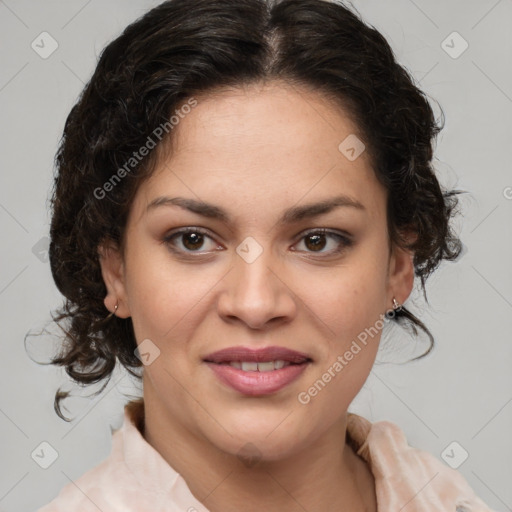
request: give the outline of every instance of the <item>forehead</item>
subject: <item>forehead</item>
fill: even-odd
[[[183,117],[174,134],[175,157],[179,157],[180,152],[195,153],[199,147],[200,152],[210,151],[218,156],[219,145],[223,145],[229,154],[238,151],[241,143],[247,151],[257,149],[265,156],[265,148],[274,153],[276,147],[294,153],[287,156],[291,158],[295,153],[299,158],[306,152],[312,155],[328,152],[336,158],[339,154],[338,144],[348,135],[357,135],[359,139],[363,138],[357,125],[340,105],[328,99],[318,91],[284,82],[276,82],[251,84],[234,88],[222,89],[196,97],[198,104],[190,114]]]
[[[243,204],[268,208],[286,203],[296,203],[303,198],[307,202],[340,192],[363,203],[375,203],[378,207],[384,192],[375,176],[358,127],[351,118],[340,106],[314,90],[277,82],[219,90],[195,97],[197,105],[182,117],[172,133],[172,148],[165,159],[161,160],[151,178],[143,184],[143,202],[146,206],[157,197],[167,194],[177,194],[198,198],[212,202],[216,199],[229,207],[238,204],[234,199],[239,199]]]

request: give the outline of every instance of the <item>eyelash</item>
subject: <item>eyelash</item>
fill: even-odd
[[[318,254],[331,256],[342,252],[353,244],[353,240],[346,235],[329,230],[325,228],[317,228],[308,231],[302,234],[297,243],[312,235],[323,235],[337,239],[339,245],[337,249],[325,252],[319,251],[304,251],[313,255]],[[174,239],[178,238],[182,235],[193,233],[201,234],[213,240],[213,239],[205,229],[196,227],[191,227],[178,230],[171,233],[166,236],[163,241],[169,248],[173,252],[181,255],[198,254],[204,254],[199,251],[195,251],[176,249]]]

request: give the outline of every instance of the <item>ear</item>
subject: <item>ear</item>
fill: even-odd
[[[101,244],[98,248],[98,252],[102,275],[107,290],[107,294],[104,300],[105,307],[111,312],[114,312],[117,317],[124,318],[128,318],[130,313],[125,286],[124,277],[124,265],[121,251],[113,241],[108,241]],[[116,303],[118,307],[116,311]]]
[[[392,302],[393,296],[401,305],[405,302],[411,293],[414,283],[414,266],[413,262],[414,254],[412,251],[400,247],[395,244],[392,248],[389,266],[388,283],[388,305]]]

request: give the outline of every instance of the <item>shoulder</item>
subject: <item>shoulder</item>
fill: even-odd
[[[113,432],[111,453],[105,460],[76,480],[68,483],[53,501],[42,507],[36,512],[68,512],[72,511],[89,512],[119,512],[164,510],[169,511],[195,510],[202,512],[207,510],[191,493],[184,480],[143,437],[144,418],[143,403],[139,401],[125,405],[124,421],[121,428]]]
[[[152,461],[152,449],[144,440],[138,430],[142,419],[142,411],[139,404],[129,403],[125,408],[123,424],[120,429],[112,431],[112,442],[110,454],[99,464],[77,479],[66,484],[52,501],[36,512],[68,512],[72,510],[79,510],[83,512],[95,512],[99,510],[111,512],[126,512],[130,510],[143,509],[147,506],[152,507],[155,503],[155,496],[148,487],[142,492],[140,478],[135,468]],[[147,499],[152,499],[151,505],[147,503]]]
[[[79,510],[83,512],[98,512],[98,510],[113,511],[129,510],[124,496],[114,492],[115,487],[119,485],[132,484],[135,490],[137,482],[133,482],[130,474],[123,463],[117,460],[114,448],[110,455],[98,465],[88,471],[79,478],[66,484],[52,501],[41,508],[36,512],[68,512],[72,510]],[[113,435],[113,445],[115,444],[117,432]]]
[[[379,509],[385,511],[398,510],[409,504],[408,510],[420,512],[431,512],[444,510],[456,512],[493,512],[478,498],[461,473],[448,466],[429,452],[410,446],[402,429],[391,421],[380,421],[373,423],[358,415],[349,414],[347,422],[347,436],[356,452],[360,456],[368,463],[374,476]]]

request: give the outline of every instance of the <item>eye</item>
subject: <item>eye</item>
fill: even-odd
[[[352,241],[348,236],[325,229],[317,229],[308,232],[303,235],[298,245],[302,245],[306,248],[305,252],[311,253],[330,254],[334,254],[342,252],[345,249],[352,245]]]
[[[167,244],[172,251],[184,253],[191,253],[195,252],[199,253],[208,252],[221,247],[208,235],[206,231],[201,228],[193,227],[189,227],[172,232],[164,238],[163,242]],[[210,247],[204,248],[205,244],[209,239],[210,243]]]
[[[206,230],[196,227],[187,227],[170,233],[162,240],[173,252],[180,253],[194,253],[201,254],[210,252],[219,249],[224,249],[220,245],[216,243]],[[352,241],[348,236],[322,228],[318,229],[312,230],[303,235],[298,245],[303,244],[304,249],[297,249],[308,253],[316,253],[330,255],[339,253],[352,245]]]

